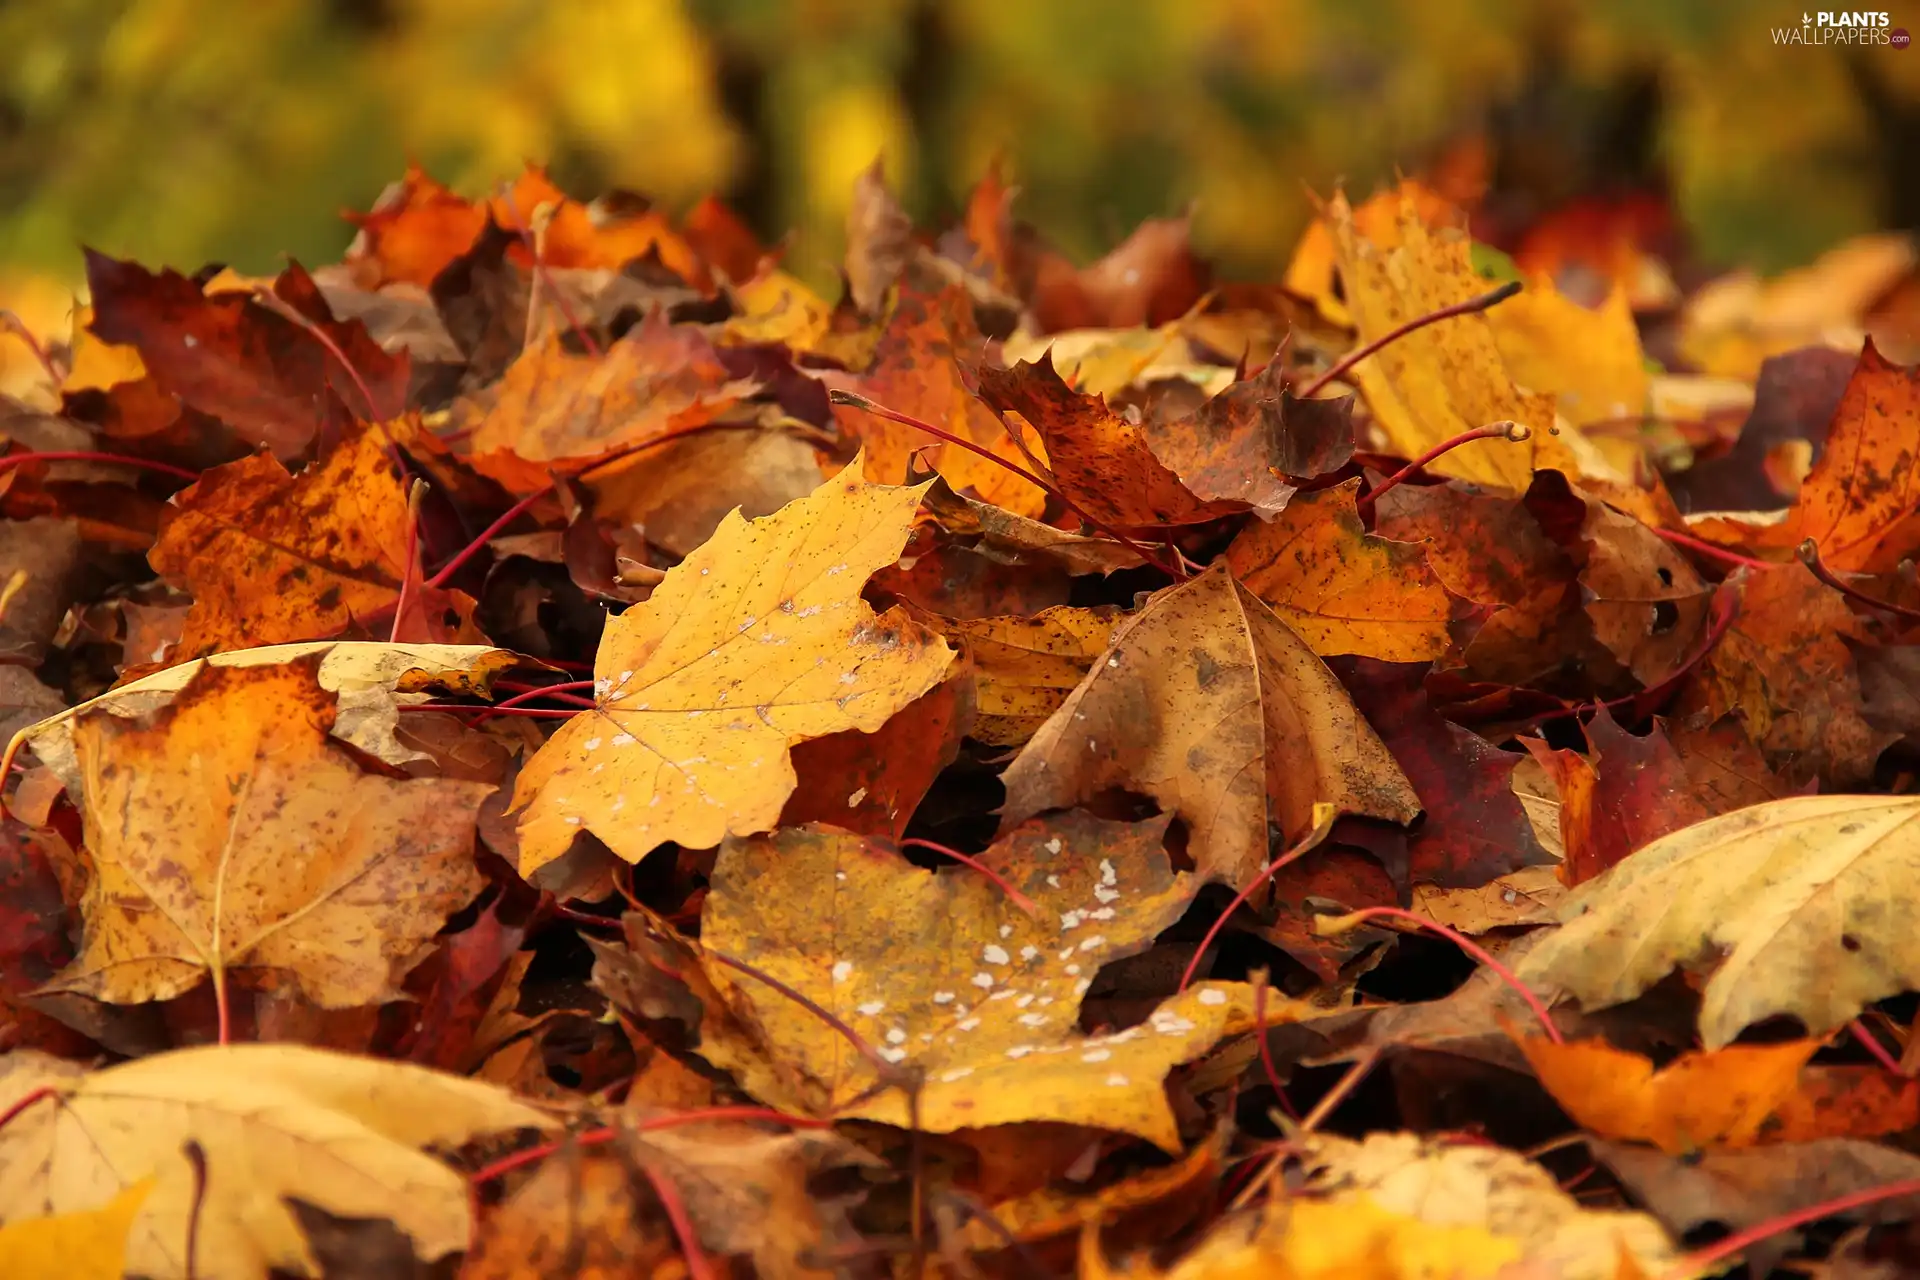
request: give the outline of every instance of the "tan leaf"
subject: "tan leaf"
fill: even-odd
[[[741,399],[753,384],[733,381],[703,334],[690,326],[671,325],[657,309],[601,354],[573,355],[558,330],[520,355],[495,385],[455,410],[449,421],[455,431],[471,431],[468,446],[473,467],[517,494],[532,494],[550,483],[550,470],[575,472],[626,447],[673,430],[708,422]]]
[[[1422,807],[1409,782],[1334,676],[1303,642],[1221,564],[1194,579],[1166,590],[1116,629],[1109,648],[1002,775],[1007,793],[1002,822],[1011,826],[1040,811],[1083,803],[1113,787],[1141,792],[1188,823],[1195,866],[1203,878],[1243,886],[1267,861],[1269,819],[1293,839],[1313,828],[1313,805],[1408,823]]]
[[[155,1181],[127,1240],[127,1271],[161,1280],[187,1280],[186,1247],[189,1219],[198,1220],[197,1280],[265,1280],[270,1269],[314,1275],[314,1259],[283,1197],[296,1197],[334,1214],[390,1220],[410,1237],[419,1257],[429,1262],[468,1245],[469,1189],[463,1176],[422,1152],[427,1146],[454,1147],[481,1135],[550,1125],[546,1117],[492,1086],[406,1065],[290,1045],[243,1044],[174,1050],[87,1074],[41,1055],[18,1053],[0,1061],[0,1112],[40,1087],[52,1087],[56,1097],[31,1104],[0,1131],[0,1222],[99,1208],[144,1179]],[[199,1143],[206,1161],[205,1193],[194,1216],[195,1176],[181,1149],[190,1140]]]
[[[1745,1027],[1776,1015],[1796,1016],[1814,1036],[1836,1030],[1873,1001],[1920,986],[1920,937],[1894,908],[1920,869],[1920,797],[1796,796],[1739,810],[1674,832],[1639,850],[1570,895],[1560,907],[1561,926],[1531,950],[1517,972],[1525,983],[1572,994],[1588,1010],[1631,1000],[1675,969],[1717,956],[1718,962],[1704,988],[1698,1023],[1703,1044],[1711,1050],[1729,1044]]]

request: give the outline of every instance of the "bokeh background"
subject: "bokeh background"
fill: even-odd
[[[1800,21],[1798,0],[1626,0],[1592,5],[1530,0],[403,0],[59,0],[0,6],[0,285],[11,298],[78,279],[78,244],[190,270],[212,260],[266,273],[288,253],[310,263],[334,260],[352,233],[339,210],[367,207],[410,160],[474,195],[534,158],[583,197],[616,185],[647,193],[677,212],[708,192],[724,195],[769,242],[789,235],[787,265],[814,282],[832,281],[852,179],[878,155],[917,221],[939,222],[997,153],[1022,191],[1017,211],[1082,260],[1097,256],[1142,218],[1193,207],[1196,243],[1232,275],[1277,274],[1311,211],[1308,191],[1370,188],[1396,171],[1456,170],[1491,188],[1487,217],[1514,220],[1598,191],[1653,191],[1670,198],[1700,263],[1779,269],[1863,230],[1920,224],[1920,50],[1859,52],[1777,47],[1768,28]]]

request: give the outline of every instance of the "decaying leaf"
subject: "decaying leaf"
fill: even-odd
[[[474,815],[489,786],[441,779],[396,780],[367,773],[330,737],[335,699],[316,681],[317,655],[276,666],[203,667],[168,705],[138,720],[95,711],[76,718],[73,736],[92,877],[82,908],[87,923],[79,955],[44,988],[123,1003],[172,998],[211,974],[224,1008],[228,973],[244,969],[292,987],[322,1007],[343,1008],[393,998],[397,982],[449,915],[472,897],[482,883],[471,857]]]
[[[1010,826],[1044,810],[1086,802],[1111,787],[1143,793],[1190,825],[1192,854],[1202,878],[1242,885],[1265,863],[1269,821],[1293,839],[1311,829],[1313,805],[1326,802],[1345,812],[1405,823],[1419,811],[1419,800],[1383,745],[1330,672],[1301,640],[1221,565],[1166,592],[1115,630],[1108,650],[1002,774],[1008,795],[1002,822]]]
[[[89,1073],[34,1054],[0,1058],[0,1111],[44,1086],[54,1097],[32,1104],[0,1131],[0,1223],[101,1208],[146,1179],[154,1184],[134,1219],[127,1245],[127,1271],[164,1280],[188,1280],[186,1245],[196,1180],[182,1145],[197,1141],[206,1161],[205,1194],[198,1198],[198,1280],[265,1280],[272,1268],[313,1275],[313,1257],[283,1197],[296,1197],[336,1214],[393,1220],[410,1238],[419,1257],[430,1261],[467,1246],[471,1222],[465,1178],[422,1149],[456,1146],[482,1134],[549,1127],[548,1118],[493,1086],[402,1064],[289,1045],[240,1045],[176,1050]]]
[[[1920,1177],[1920,1159],[1892,1147],[1856,1139],[1840,1138],[1674,1157],[1639,1144],[1596,1140],[1592,1151],[1673,1233],[1688,1233],[1708,1222],[1736,1231],[1857,1192]],[[1792,1230],[1755,1243],[1744,1255],[1756,1271],[1767,1271],[1791,1249],[1802,1233]],[[1847,1215],[1874,1221],[1901,1221],[1920,1211],[1920,1199],[1910,1196],[1876,1202]]]
[[[1866,638],[1865,624],[1851,611],[1838,591],[1818,581],[1804,565],[1793,563],[1756,573],[1741,584],[1738,607],[1726,632],[1690,674],[1677,708],[1678,714],[1708,722],[1730,715],[1737,719],[1768,765],[1798,783],[1816,776],[1836,786],[1855,786],[1870,775],[1875,760],[1891,735],[1879,733],[1867,721],[1858,668],[1848,641]]]
[[[667,839],[692,847],[714,847],[724,835],[770,830],[796,783],[788,748],[801,741],[851,729],[874,733],[892,714],[940,682],[954,654],[939,638],[897,612],[876,616],[858,595],[868,575],[899,556],[924,487],[869,486],[852,466],[811,494],[758,521],[729,515],[710,540],[668,573],[649,599],[610,622],[595,663],[596,706],[566,723],[525,766],[516,787],[522,874],[531,874],[566,851],[577,831],[588,830],[633,863]]]
[[[1920,523],[1913,515],[1920,498],[1920,366],[1901,366],[1886,359],[1869,339],[1832,419],[1823,450],[1783,520],[1761,524],[1725,519],[1700,523],[1702,535],[1770,549],[1790,550],[1811,537],[1819,546],[1823,560],[1836,571],[1887,570],[1920,548]]]
[[[1906,923],[1898,887],[1920,867],[1920,799],[1840,795],[1794,797],[1745,808],[1677,831],[1643,848],[1581,888],[1559,909],[1563,924],[1529,953],[1518,972],[1524,982],[1569,993],[1591,1010],[1630,1000],[1678,967],[1713,966],[1703,992],[1698,1028],[1704,1045],[1713,1050],[1729,1044],[1745,1027],[1780,1013],[1796,1017],[1816,1036],[1840,1027],[1872,1001],[1920,986],[1920,947]]]

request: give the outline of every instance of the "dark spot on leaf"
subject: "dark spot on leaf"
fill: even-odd
[[[1856,937],[1850,934],[1842,934],[1840,941],[1842,948],[1849,952],[1858,952],[1861,948],[1861,943]]]
[[[1649,630],[1651,635],[1661,635],[1670,632],[1678,625],[1679,613],[1676,605],[1670,601],[1659,601],[1654,603],[1654,620]]]

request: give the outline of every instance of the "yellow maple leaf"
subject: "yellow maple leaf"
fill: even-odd
[[[1617,284],[1599,308],[1590,308],[1562,295],[1547,275],[1531,276],[1522,292],[1486,313],[1500,353],[1513,378],[1531,390],[1554,395],[1565,418],[1578,425],[1636,416],[1647,410],[1652,381],[1626,290]]]
[[[1203,982],[1164,1001],[1139,1025],[1090,1037],[1079,1032],[1080,1007],[1100,967],[1145,949],[1189,907],[1199,882],[1173,870],[1161,845],[1167,818],[1121,825],[1071,811],[1025,824],[998,841],[980,859],[1038,908],[1027,915],[997,885],[970,867],[927,872],[884,847],[848,833],[816,826],[728,844],[720,854],[703,917],[701,945],[709,952],[745,961],[833,1012],[890,1061],[926,1072],[916,1114],[919,1127],[933,1132],[1035,1121],[1077,1124],[1139,1135],[1169,1151],[1179,1151],[1178,1129],[1162,1083],[1171,1067],[1201,1056],[1223,1037],[1252,1026],[1253,991],[1247,983]],[[907,1101],[895,1090],[874,1091],[879,1072],[842,1036],[793,998],[710,960],[707,974],[751,1013],[773,1073],[744,1070],[737,1041],[702,1041],[702,1053],[730,1068],[774,1104],[904,1126],[912,1122]],[[1265,1003],[1270,1022],[1306,1017],[1305,1007],[1276,996]]]
[[[731,512],[710,539],[669,572],[649,600],[610,620],[595,660],[595,706],[567,722],[529,761],[516,786],[523,875],[561,856],[580,830],[591,832],[633,863],[665,840],[697,848],[716,846],[724,836],[771,830],[797,781],[788,752],[795,743],[851,729],[875,733],[890,716],[940,682],[955,654],[942,640],[895,609],[878,616],[859,596],[867,577],[900,556],[925,487],[872,486],[860,480],[865,459],[859,458],[810,495],[754,521]]]
[[[1448,438],[1501,421],[1519,423],[1531,431],[1528,441],[1478,440],[1450,451],[1428,466],[1432,472],[1513,492],[1525,491],[1536,468],[1553,467],[1576,479],[1594,461],[1581,455],[1581,441],[1571,427],[1559,428],[1568,438],[1554,436],[1556,410],[1551,395],[1519,391],[1505,362],[1486,313],[1454,316],[1404,335],[1355,365],[1349,376],[1359,387],[1395,454],[1416,458]],[[1409,321],[1485,294],[1489,283],[1472,269],[1468,234],[1455,227],[1429,225],[1413,196],[1402,192],[1394,242],[1389,247],[1366,236],[1344,196],[1336,196],[1329,206],[1341,277],[1362,345],[1380,338]]]

